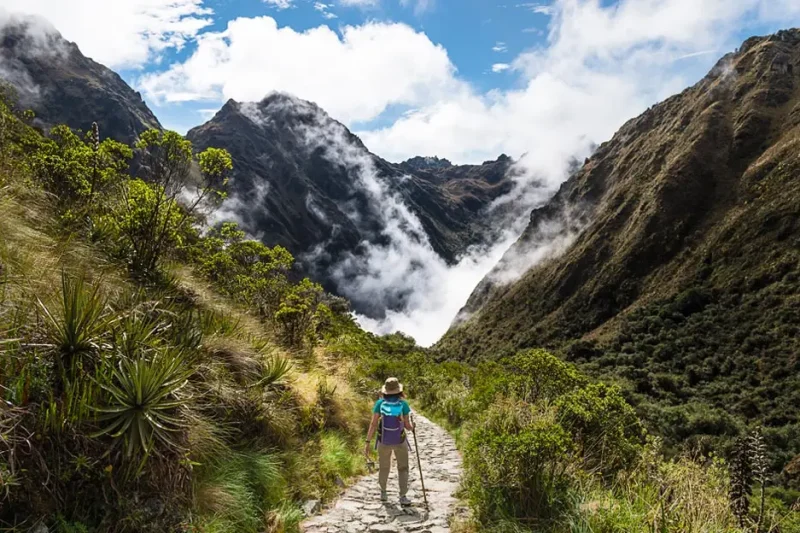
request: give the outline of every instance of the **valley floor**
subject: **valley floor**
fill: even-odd
[[[445,430],[420,415],[415,415],[422,470],[429,507],[426,512],[419,473],[413,451],[410,456],[411,467],[409,497],[414,502],[412,507],[404,509],[398,503],[397,471],[394,463],[388,486],[389,502],[380,502],[377,475],[377,471],[364,477],[351,487],[328,509],[304,522],[301,527],[307,533],[395,533],[418,532],[441,533],[449,532],[448,519],[455,511],[457,500],[454,494],[459,485],[461,473],[461,458],[453,439]]]

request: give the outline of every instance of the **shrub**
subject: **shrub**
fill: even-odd
[[[107,138],[101,142],[96,122],[84,141],[65,125],[56,125],[50,130],[49,139],[43,139],[37,144],[36,149],[29,152],[28,163],[40,184],[58,200],[61,210],[75,215],[83,209],[92,209],[96,195],[107,190],[112,183],[119,182],[123,177],[133,153],[128,146]]]
[[[573,448],[570,434],[558,423],[553,409],[541,410],[519,401],[502,400],[495,404],[475,423],[475,427],[468,439],[464,457],[466,473],[465,485],[470,501],[482,520],[512,518],[525,521],[549,519],[559,515],[567,505],[569,486],[569,454]]]
[[[586,378],[582,377],[573,365],[565,362],[545,350],[537,349],[523,352],[501,361],[507,373],[507,393],[529,403],[534,403],[541,400],[551,400],[586,382]]]
[[[312,282],[305,277],[301,282],[292,287],[281,303],[279,308],[274,317],[280,328],[283,339],[289,346],[300,346],[312,323],[319,299],[323,291],[321,286]]]
[[[624,400],[618,387],[599,383],[589,385],[569,392],[556,402],[560,422],[571,434],[585,469],[596,469],[605,474],[613,474],[630,465],[636,458],[641,449],[640,444],[643,440],[644,431],[632,407]]]
[[[225,150],[210,148],[198,155],[200,176],[192,176],[192,144],[175,132],[152,129],[142,133],[136,147],[142,158],[144,173],[143,179],[131,180],[121,188],[122,201],[110,217],[117,225],[119,233],[127,248],[131,268],[139,275],[153,275],[165,254],[182,244],[183,234],[192,220],[199,214],[202,207],[224,197],[222,190],[227,181],[227,174],[232,168],[230,156]],[[178,202],[193,179],[197,179],[195,196],[183,206]]]

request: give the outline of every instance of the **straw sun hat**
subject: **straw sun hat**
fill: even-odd
[[[381,393],[389,395],[398,394],[403,392],[403,386],[396,377],[390,377],[386,379],[386,380],[381,390]]]

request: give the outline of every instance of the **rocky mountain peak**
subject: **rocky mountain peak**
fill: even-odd
[[[17,90],[21,105],[31,109],[37,114],[35,124],[44,129],[63,122],[74,129],[88,131],[94,121],[99,123],[101,135],[127,143],[134,141],[140,133],[149,128],[160,128],[160,123],[143,101],[140,94],[127,85],[117,73],[83,55],[77,45],[66,40],[49,24],[37,17],[16,17],[0,28],[0,76]]]

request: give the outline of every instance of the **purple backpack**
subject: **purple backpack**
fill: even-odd
[[[397,445],[402,444],[405,440],[405,431],[402,417],[403,403],[401,400],[391,401],[384,400],[381,404],[379,409],[381,417],[381,423],[378,440],[381,443],[385,445]]]

